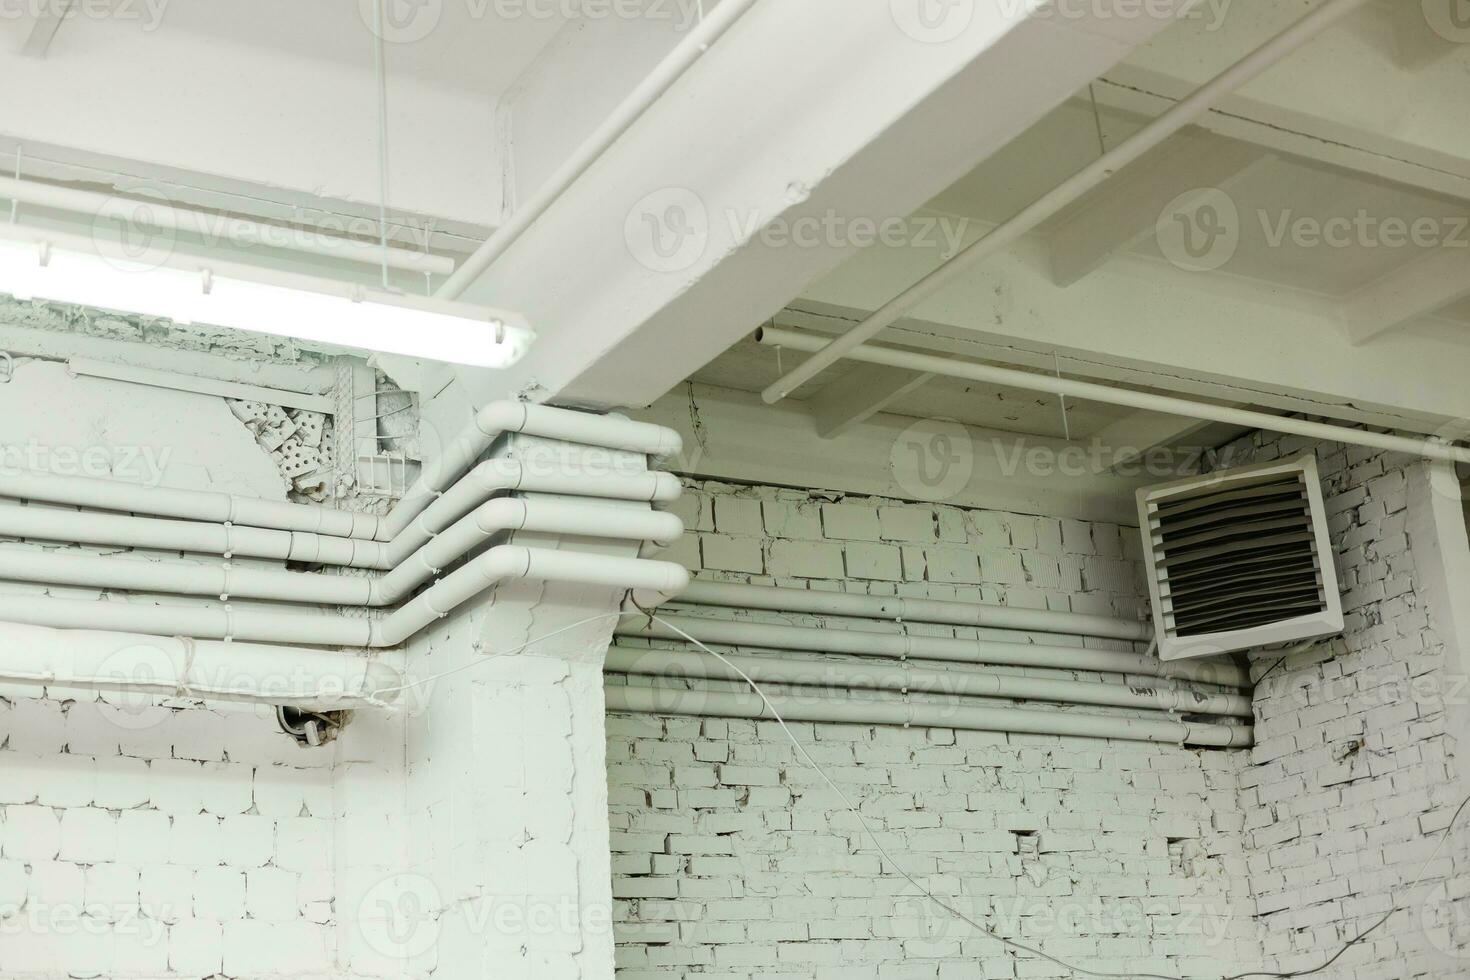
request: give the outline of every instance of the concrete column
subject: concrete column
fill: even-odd
[[[402,798],[394,795],[391,737],[383,740],[384,757],[355,764],[361,771],[344,773],[342,847],[353,851],[359,830],[397,823],[401,850],[391,838],[364,850],[343,874],[344,948],[339,960],[356,975],[404,977],[609,980],[613,975],[612,905],[602,665],[623,594],[615,589],[520,581],[501,586],[411,641],[406,670],[424,685],[409,693],[410,714],[402,722]],[[497,447],[495,454],[537,463],[563,460],[633,472],[647,467],[642,456],[578,448],[517,436]],[[624,556],[636,555],[637,544],[519,533],[516,543]]]

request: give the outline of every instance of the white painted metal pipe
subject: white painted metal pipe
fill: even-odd
[[[683,640],[674,626],[706,643],[792,651],[796,650],[978,664],[1025,666],[1169,677],[1242,688],[1251,686],[1248,671],[1229,663],[1201,659],[1165,662],[1152,655],[1072,647],[833,629],[821,629],[761,623],[668,615],[660,617],[670,625],[630,617],[615,629],[621,635]]]
[[[592,133],[541,186],[531,199],[515,211],[455,272],[439,289],[435,295],[445,298],[457,298],[578,180],[730,27],[754,5],[755,0],[722,0],[604,119]]]
[[[1180,686],[1130,686],[1126,684],[1023,677],[964,669],[939,669],[904,663],[873,664],[845,661],[780,658],[756,655],[721,654],[757,682],[829,689],[856,689],[1040,701],[1253,718],[1252,702],[1242,695],[1207,692]],[[697,678],[741,682],[741,675],[718,659],[694,650],[669,651],[614,646],[608,650],[604,668],[609,672],[677,679]]]
[[[103,513],[81,513],[0,503],[0,535],[32,539],[161,549],[226,556],[251,557],[383,569],[397,567],[483,500],[501,492],[539,492],[647,502],[675,500],[683,490],[676,476],[661,472],[630,474],[588,474],[570,467],[542,472],[514,459],[488,459],[390,541],[196,521],[178,521]],[[10,482],[0,476],[0,495],[12,490],[46,502],[78,505],[83,499],[100,506],[118,503],[110,488],[122,488],[121,498],[131,502],[130,485],[101,480],[74,480],[29,475]],[[199,510],[216,501],[185,496],[179,510]],[[159,507],[170,507],[174,498],[149,498]],[[350,514],[322,508],[320,514]]]
[[[1148,720],[1094,715],[1071,711],[966,705],[957,701],[886,701],[798,696],[767,692],[773,705],[787,721],[869,725],[918,726],[982,731],[1103,738],[1217,747],[1244,747],[1252,744],[1252,729],[1240,726]],[[760,698],[751,691],[731,692],[696,688],[608,684],[605,689],[607,711],[768,720],[775,720]]]
[[[392,567],[388,559],[389,544],[375,541],[296,532],[109,513],[81,512],[36,506],[0,503],[0,537],[26,538],[35,540],[141,548],[233,557],[246,557],[378,569]]]
[[[1243,57],[1138,131],[1046,194],[935,269],[839,337],[821,346],[816,354],[782,376],[764,390],[761,397],[768,403],[775,403],[887,327],[977,263],[1000,252],[1206,112],[1211,104],[1266,70],[1350,12],[1363,5],[1367,0],[1328,0],[1281,33]]]
[[[696,580],[673,602],[744,609],[755,609],[888,620],[1103,637],[1143,641],[1151,639],[1154,631],[1149,623],[1086,613],[1028,609],[955,601],[855,594],[710,581]]]
[[[48,474],[0,475],[0,496],[114,511],[371,540],[389,542],[452,485],[501,433],[519,432],[587,445],[658,455],[678,452],[682,442],[677,433],[664,427],[617,418],[512,402],[495,402],[479,412],[473,424],[452,441],[439,458],[429,464],[409,492],[386,517],[313,505],[268,501],[209,491],[140,486],[111,480]],[[600,485],[582,495],[614,496],[627,475],[608,474]],[[547,483],[566,484],[574,472],[579,484],[592,474],[569,467],[564,473],[545,473]],[[471,487],[455,496],[464,506],[440,525],[446,526],[485,498],[470,500]],[[675,493],[678,481],[667,473],[649,479],[658,482],[660,494]],[[481,476],[509,470],[519,465],[513,460],[492,461]],[[496,489],[540,489],[528,478]],[[634,499],[664,499],[668,497],[640,496]],[[581,493],[577,490],[558,490],[554,492]],[[411,553],[422,541],[406,548]]]
[[[211,606],[188,604],[152,605],[141,602],[72,600],[35,596],[0,597],[0,621],[50,627],[112,630],[201,638],[352,647],[393,647],[478,593],[499,582],[522,578],[599,585],[634,590],[641,605],[656,604],[688,584],[688,572],[674,563],[502,545],[488,550],[381,620],[349,619],[337,614],[323,615],[261,604]]]
[[[399,246],[389,246],[385,252],[381,244],[304,229],[179,207],[162,200],[138,197],[135,206],[130,199],[86,190],[0,176],[0,199],[80,214],[92,219],[108,213],[126,214],[126,221],[162,230],[197,235],[209,242],[237,245],[259,245],[379,266],[385,262],[390,268],[447,276],[454,271],[453,259]]]
[[[333,400],[329,396],[262,387],[246,383],[157,370],[81,357],[67,360],[67,372],[75,377],[86,377],[118,381],[159,388],[213,395],[228,398],[259,401],[288,408],[302,409],[327,414],[335,412]]]
[[[0,622],[0,682],[74,687],[94,690],[290,706],[319,711],[384,707],[396,699],[403,680],[397,670],[375,659],[342,652],[121,633],[48,628]]]
[[[577,444],[662,456],[675,455],[682,450],[682,438],[673,429],[613,416],[603,416],[517,402],[499,401],[485,406],[466,427],[444,445],[437,457],[427,462],[416,481],[384,520],[378,540],[390,540],[460,479],[503,433],[518,432]]]
[[[554,468],[544,469],[540,464],[511,459],[497,458],[482,462],[455,483],[394,537],[388,545],[388,558],[395,566],[491,496],[505,492],[528,491],[641,502],[668,502],[678,499],[682,492],[682,485],[676,476],[666,472],[650,471],[630,474],[602,473],[558,463]]]
[[[73,552],[0,549],[0,580],[182,595],[308,603],[377,607],[392,605],[497,533],[519,530],[641,541],[674,540],[682,533],[682,521],[674,514],[650,511],[628,511],[593,502],[540,499],[500,498],[489,502],[434,539],[383,577],[375,578],[198,563],[164,562],[117,556],[99,556]]]
[[[195,521],[223,523],[285,531],[297,531],[371,540],[378,529],[378,516],[311,505],[247,498],[220,492],[143,486],[114,480],[40,473],[0,475],[0,496],[118,512],[166,516]]]
[[[1299,419],[1145,392],[937,356],[864,344],[845,349],[843,355],[854,360],[997,384],[1190,418],[1212,421],[1409,454],[1445,461],[1470,463],[1470,449],[1433,439],[1397,435]],[[761,329],[755,337],[761,343],[796,350],[815,351],[825,349],[822,338],[782,328]]]

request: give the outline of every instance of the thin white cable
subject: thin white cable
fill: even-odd
[[[1147,973],[1111,973],[1088,970],[1001,935],[937,896],[902,867],[888,852],[862,812],[811,756],[794,734],[763,690],[747,673],[730,661],[678,627],[651,613],[650,618],[676,633],[705,653],[715,658],[741,677],[759,698],[799,753],[807,766],[817,773],[855,817],[874,847],[887,862],[927,900],[984,935],[1013,949],[1028,953],[1080,975],[1108,980],[1185,980],[1178,976]],[[1277,972],[1255,972],[1233,975],[1223,980],[1246,980],[1257,977],[1285,980],[1317,974],[1328,968],[1349,949],[1383,924],[1398,910],[1393,909],[1377,922],[1348,943],[1322,965],[1312,970],[1283,973]],[[1438,856],[1462,814],[1470,803],[1468,798],[1459,808],[1441,836],[1439,844],[1407,891],[1412,892],[1421,884],[1428,868]]]
[[[389,179],[388,173],[387,96],[383,8],[387,0],[374,0],[374,54],[377,91],[377,110],[379,162],[379,238],[381,250],[381,270],[382,284],[385,289],[389,288],[387,205]]]
[[[855,817],[875,849],[925,899],[984,935],[1010,948],[1027,953],[1080,975],[1108,980],[1186,980],[1174,975],[1143,973],[1112,973],[1089,970],[1002,935],[937,896],[900,865],[888,852],[862,812],[815,760],[793,732],[759,684],[738,666],[677,626],[651,612],[642,609],[601,614],[581,620],[531,639],[516,647],[496,653],[503,655],[518,653],[540,642],[592,623],[632,615],[644,615],[669,629],[737,674],[758,697],[809,768],[816,772]],[[1222,980],[1248,980],[1255,978],[1286,980],[1314,975],[1325,970],[1350,949],[1386,923],[1399,910],[1394,908],[1344,946],[1320,966],[1310,970],[1287,972],[1258,971],[1232,975]],[[1470,803],[1468,797],[1459,807],[1441,835],[1440,841],[1407,890],[1415,891],[1442,850]],[[377,689],[366,697],[371,702],[378,703],[377,694],[402,692],[487,663],[491,658],[487,657],[398,687]]]

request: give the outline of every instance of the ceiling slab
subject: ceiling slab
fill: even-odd
[[[902,221],[921,204],[1165,25],[1168,20],[1054,17],[1029,9],[977,4],[952,35],[935,36],[917,20],[904,20],[905,3],[812,0],[798,5],[757,5],[465,295],[524,311],[544,340],[512,374],[516,391],[600,405],[648,404],[789,301],[804,285],[859,250],[861,236],[852,222]],[[1004,88],[1006,99],[987,97]]]

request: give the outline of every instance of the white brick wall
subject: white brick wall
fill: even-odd
[[[1470,792],[1452,761],[1455,749],[1445,727],[1445,699],[1470,697],[1463,678],[1451,674],[1417,588],[1417,569],[1406,526],[1406,458],[1359,448],[1260,436],[1234,447],[1232,462],[1243,463],[1314,451],[1319,463],[1346,617],[1343,639],[1290,659],[1261,678],[1255,694],[1257,746],[1242,780],[1250,874],[1269,949],[1284,970],[1313,968],[1393,907],[1402,910],[1367,940],[1343,956],[1325,978],[1389,980],[1470,977],[1470,829],[1462,828],[1430,869],[1427,885],[1407,893],[1456,807]],[[1259,678],[1280,656],[1252,655]],[[1454,920],[1461,926],[1453,938],[1432,923]]]
[[[101,975],[112,977],[308,976],[326,973],[335,943],[331,885],[332,753],[303,751],[277,732],[270,713],[245,708],[181,709],[155,705],[118,709],[104,700],[38,700],[10,691],[0,701],[0,975],[11,979]]]
[[[920,729],[800,724],[794,730],[855,800],[902,867],[1006,933],[1095,968],[1215,976],[1260,959],[1261,948],[1246,884],[1237,779],[1248,755],[1132,743]],[[1037,960],[1018,963],[998,944],[933,910],[875,852],[856,823],[772,723],[615,715],[609,718],[609,772],[619,964],[621,980],[686,976],[919,979],[1069,976]],[[703,577],[812,588],[840,589],[1134,615],[1142,608],[1136,530],[1117,526],[777,489],[696,483],[679,505],[690,532],[673,552]]]
[[[112,978],[319,977],[329,975],[338,940],[334,864],[335,760],[345,749],[303,750],[278,731],[272,710],[62,689],[0,685],[0,978],[34,980],[95,976]],[[64,475],[72,459],[107,461],[116,479],[283,498],[280,474],[221,399],[138,386],[70,378],[59,363],[22,362],[5,394],[29,405],[47,403],[47,412],[9,412],[0,417],[0,440],[8,466],[26,465],[29,457]],[[47,587],[6,585],[4,592],[42,593]],[[96,596],[98,591],[53,589],[51,593]],[[56,547],[12,542],[6,547]],[[78,475],[106,476],[107,468]]]

